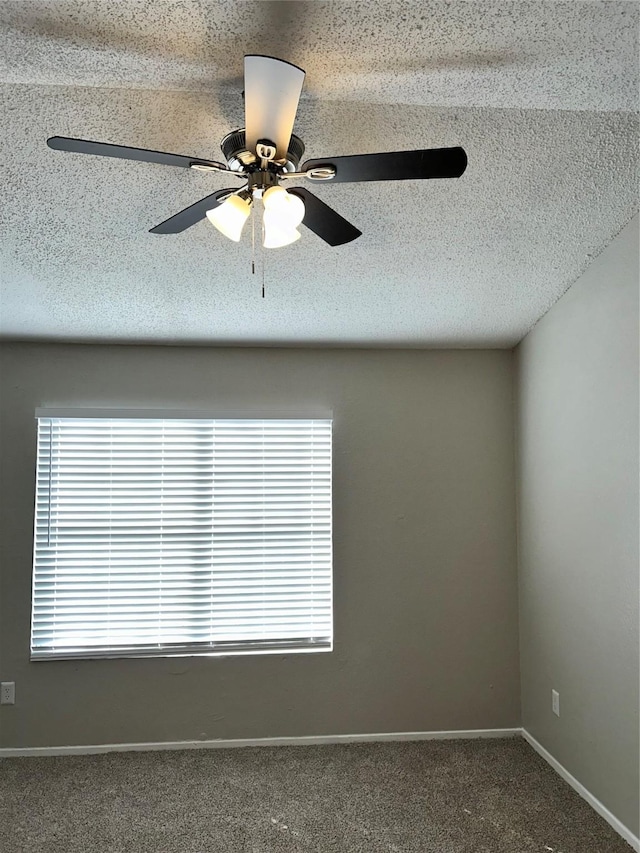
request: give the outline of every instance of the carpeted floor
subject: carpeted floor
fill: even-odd
[[[110,754],[97,756],[5,759],[0,762],[0,848],[12,853],[334,853],[481,853],[629,853],[631,848],[519,738],[504,740],[451,741]]]

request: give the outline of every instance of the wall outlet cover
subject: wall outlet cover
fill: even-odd
[[[552,690],[552,710],[555,715],[560,716],[560,705],[559,692],[553,689]]]
[[[11,705],[15,704],[15,682],[0,682],[0,704],[5,705]]]

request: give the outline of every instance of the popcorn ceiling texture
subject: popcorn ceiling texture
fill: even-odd
[[[636,109],[638,104],[636,31],[639,13],[635,2],[510,2],[503,0],[484,2],[416,0],[360,0],[345,2],[298,2],[182,0],[121,0],[117,3],[19,0],[0,4],[0,18],[5,34],[3,81],[52,85],[195,90],[235,90],[241,79],[244,53],[270,53],[301,65],[307,72],[306,91],[310,97],[371,103],[595,110]]]
[[[136,342],[394,346],[512,346],[527,332],[637,211],[637,3],[147,2],[26,2],[0,2],[0,27],[5,65],[0,71],[4,196],[0,219],[4,237],[0,251],[3,293],[0,332],[8,338]],[[463,144],[470,167],[460,180],[314,186],[315,192],[365,232],[355,243],[331,249],[305,228],[302,240],[284,250],[264,252],[266,299],[260,299],[263,257],[258,253],[258,274],[252,277],[250,229],[236,246],[203,222],[179,236],[151,236],[147,229],[217,188],[237,185],[234,179],[153,165],[53,152],[44,144],[49,135],[68,135],[219,159],[221,136],[243,123],[242,55],[249,52],[271,53],[303,65],[308,75],[296,126],[310,157]]]

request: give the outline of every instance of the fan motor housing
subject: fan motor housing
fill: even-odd
[[[245,130],[240,129],[231,132],[225,136],[221,143],[221,149],[230,168],[236,171],[245,171],[259,162],[256,154],[247,149]],[[305,147],[301,139],[292,133],[285,163],[277,162],[282,170],[288,172],[295,172],[304,153]]]

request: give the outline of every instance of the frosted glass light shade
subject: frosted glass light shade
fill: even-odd
[[[224,235],[235,242],[240,242],[241,235],[244,225],[250,213],[250,202],[236,195],[232,195],[218,207],[206,212],[207,219]]]
[[[276,215],[281,221],[283,227],[291,228],[295,228],[302,222],[305,212],[305,208],[304,203],[301,198],[288,192],[282,186],[273,186],[266,190],[263,196],[263,202],[266,211],[273,215],[275,221]]]
[[[278,214],[268,209],[264,211],[263,222],[263,246],[266,248],[279,248],[290,244],[299,239],[301,235],[299,231],[294,227],[287,226]]]

